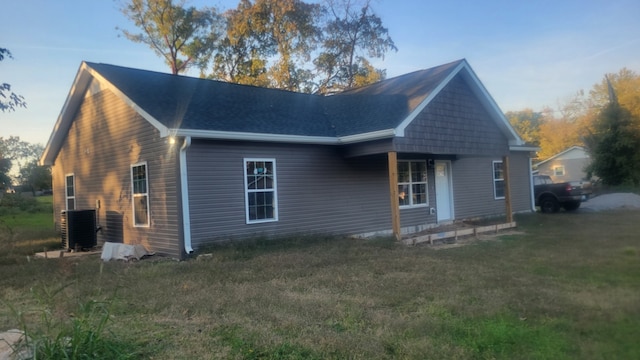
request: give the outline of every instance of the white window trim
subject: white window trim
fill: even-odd
[[[146,161],[129,165],[130,167],[131,194],[132,216],[132,222],[134,227],[150,227],[150,221],[151,213],[149,203],[149,170],[148,165]],[[134,193],[134,189],[133,168],[136,167],[141,166],[144,165],[145,169],[146,193],[136,194]],[[146,196],[147,220],[146,224],[136,224],[135,211],[135,198],[141,196]]]
[[[407,205],[400,205],[399,208],[404,209],[416,208],[425,207],[429,206],[429,190],[428,177],[425,181],[421,182],[413,182],[410,180],[409,182],[398,182],[397,185],[407,185],[409,190],[409,194],[408,194],[411,204]],[[413,195],[412,193],[413,189],[412,185],[417,184],[422,184],[425,183],[425,190],[426,202],[419,204],[413,204]],[[409,163],[409,169],[411,172],[411,162],[421,162],[425,164],[425,169],[428,173],[428,168],[426,160],[398,160],[398,164],[403,163]],[[411,179],[411,174],[409,178]]]
[[[499,182],[503,182],[504,184],[504,166],[503,169],[503,178],[501,179],[496,179],[495,174],[495,164],[499,163],[500,165],[504,162],[500,160],[495,160],[493,161],[492,162],[492,169],[491,167],[492,175],[492,179],[493,179],[492,183],[494,195],[494,199],[496,200],[505,199],[505,196],[500,196],[502,197],[497,196],[497,192],[496,183]]]
[[[554,176],[565,176],[565,166],[563,165],[557,165],[559,166],[554,166],[553,169]],[[558,173],[558,169],[559,170],[561,169],[560,173]]]
[[[75,197],[76,191],[76,186],[75,175],[74,173],[70,173],[65,175],[64,187],[65,195],[65,209],[68,210],[75,210],[77,206],[76,205],[76,195]],[[71,177],[73,182],[73,191],[74,195],[73,196],[69,196],[68,194],[67,181],[69,177]],[[74,208],[72,209],[68,209],[69,199],[73,199],[74,203]]]
[[[242,164],[243,168],[242,175],[243,173],[243,178],[245,197],[245,216],[246,224],[252,224],[273,222],[277,222],[279,214],[278,207],[277,182],[277,167],[275,158],[244,158]],[[246,164],[249,162],[269,162],[273,163],[273,190],[266,189],[252,190],[248,189]],[[249,209],[249,193],[258,192],[265,192],[268,191],[273,192],[274,212],[274,217],[270,219],[266,219],[250,220]]]

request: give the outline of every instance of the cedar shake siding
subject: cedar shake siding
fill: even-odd
[[[65,175],[73,173],[75,177],[76,210],[94,209],[98,200],[101,208],[96,209],[97,223],[103,228],[98,234],[99,244],[108,241],[143,245],[149,250],[176,257],[181,257],[180,214],[177,200],[179,184],[177,157],[179,148],[166,145],[166,139],[160,138],[158,131],[132,109],[107,89],[85,98],[80,106],[52,168],[54,193],[54,212],[55,222],[59,226],[61,210],[65,210]],[[134,227],[132,218],[131,181],[131,164],[147,162],[150,227]]]
[[[507,140],[478,99],[476,95],[472,92],[464,79],[459,74],[444,88],[412,122],[405,130],[405,137],[395,139],[396,148],[398,152],[469,155],[484,156],[506,155],[509,149]]]

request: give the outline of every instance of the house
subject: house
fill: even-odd
[[[554,182],[563,182],[587,180],[587,175],[585,169],[590,163],[590,156],[582,146],[572,146],[534,165],[534,170],[540,175],[549,175]]]
[[[59,224],[62,209],[95,209],[101,229],[98,241],[140,244],[153,251],[179,258],[211,243],[258,236],[310,233],[326,233],[365,236],[377,234],[408,234],[453,220],[505,214],[505,179],[511,184],[510,203],[514,212],[532,210],[531,155],[535,149],[525,146],[465,59],[329,96],[296,93],[87,62],[82,63],[40,161],[52,166],[55,220]]]

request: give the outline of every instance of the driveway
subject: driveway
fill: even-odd
[[[592,212],[608,210],[623,209],[640,209],[640,195],[632,193],[613,193],[611,194],[605,194],[596,196],[581,204],[581,206],[577,211],[584,212]]]

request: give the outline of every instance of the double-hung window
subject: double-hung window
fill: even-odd
[[[148,176],[148,175],[146,162],[132,165],[131,169],[133,214],[134,226],[137,227],[148,227],[150,223],[149,208]]]
[[[400,207],[405,207],[427,205],[428,203],[427,188],[427,170],[426,161],[398,161],[398,189],[399,203]]]
[[[74,174],[69,174],[65,176],[65,194],[66,206],[66,210],[75,210],[75,178]]]
[[[565,167],[563,166],[556,166],[553,168],[554,172],[554,176],[564,176],[565,174]]]
[[[276,164],[275,159],[254,159],[246,158],[244,162],[245,200],[246,216],[246,223],[256,223],[274,221],[278,221],[277,202],[276,169]]]
[[[493,175],[494,195],[494,199],[504,199],[505,197],[504,178],[504,174],[503,165],[502,161],[493,161]]]

